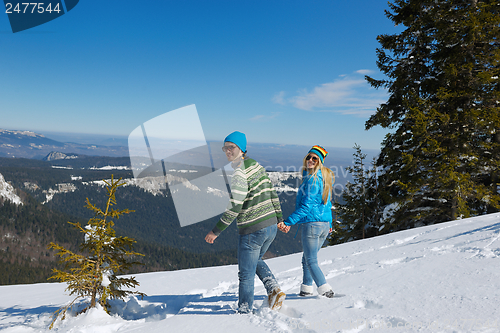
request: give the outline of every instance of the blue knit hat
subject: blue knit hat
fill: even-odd
[[[231,142],[235,144],[240,148],[243,153],[246,153],[246,148],[247,142],[245,134],[237,131],[235,131],[227,136],[224,141],[224,143],[227,142]]]

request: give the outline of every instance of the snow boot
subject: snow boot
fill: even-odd
[[[334,293],[331,286],[327,283],[325,283],[325,284],[319,287],[318,288],[318,294],[325,297],[332,298],[334,297]]]
[[[272,292],[268,296],[269,307],[270,309],[278,311],[282,306],[282,304],[286,297],[285,293],[281,291],[279,287],[275,287]]]
[[[312,296],[313,294],[313,286],[310,286],[302,284],[301,285],[299,296],[304,296],[302,297],[308,296]]]

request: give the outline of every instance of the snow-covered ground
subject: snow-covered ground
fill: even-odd
[[[302,298],[297,295],[301,281],[301,253],[266,260],[288,296],[280,312],[268,310],[262,284],[256,279],[256,313],[252,315],[235,315],[238,282],[236,265],[179,271],[139,274],[135,276],[142,285],[137,289],[149,295],[143,300],[129,299],[125,302],[113,302],[114,316],[109,316],[102,310],[95,309],[77,317],[70,316],[55,325],[54,332],[190,332],[218,333],[223,332],[253,333],[258,332],[475,332],[500,332],[500,213],[424,227],[322,249],[319,254],[321,267],[328,281],[340,297],[329,299],[317,296]],[[65,283],[0,286],[0,332],[49,332],[51,313],[72,299],[64,293]]]

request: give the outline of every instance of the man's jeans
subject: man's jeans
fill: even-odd
[[[268,266],[262,259],[262,257],[268,249],[275,237],[277,232],[277,225],[275,224],[247,235],[239,235],[238,262],[239,274],[239,292],[238,313],[251,313],[253,308],[254,294],[254,280],[256,274],[263,283],[269,295],[274,288],[278,286],[276,280]]]
[[[302,235],[303,255],[302,259],[303,273],[303,285],[313,286],[313,279],[317,286],[319,287],[326,283],[325,277],[319,266],[317,256],[318,251],[320,250],[329,232],[330,226],[329,222],[309,222],[300,225],[302,229]]]

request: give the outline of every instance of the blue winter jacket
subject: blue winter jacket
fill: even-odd
[[[303,181],[299,188],[297,195],[295,211],[287,217],[288,218],[283,222],[288,226],[310,222],[329,222],[332,227],[332,205],[330,199],[330,193],[326,205],[324,203],[322,198],[323,188],[323,179],[321,170],[318,170],[316,179],[313,175],[308,174],[307,170],[303,170]]]

